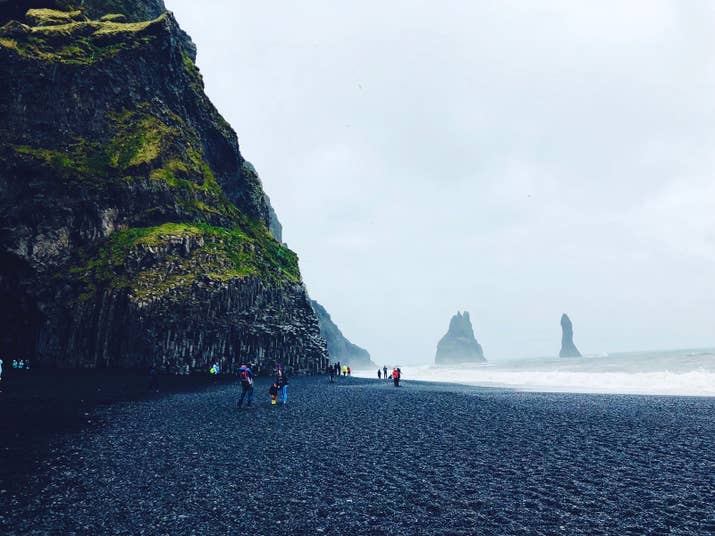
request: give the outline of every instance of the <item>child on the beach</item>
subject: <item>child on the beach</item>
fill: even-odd
[[[276,404],[276,400],[278,392],[278,386],[275,382],[270,386],[269,391],[269,392],[271,399],[271,404],[274,405]]]

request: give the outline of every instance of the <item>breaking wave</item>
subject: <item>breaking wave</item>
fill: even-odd
[[[646,352],[627,354],[617,354],[579,359],[540,358],[489,363],[480,366],[470,365],[461,367],[407,366],[402,367],[404,380],[430,381],[489,387],[499,387],[530,391],[555,392],[698,396],[715,396],[715,351],[679,352]]]

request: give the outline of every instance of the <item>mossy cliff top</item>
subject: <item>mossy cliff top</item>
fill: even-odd
[[[56,63],[81,64],[90,64],[111,58],[123,51],[130,50],[149,44],[163,33],[168,33],[168,26],[174,22],[168,13],[163,14],[154,20],[130,23],[111,18],[103,20],[84,20],[80,12],[65,12],[43,9],[29,10],[25,19],[34,26],[13,21],[0,28],[0,47],[13,51],[25,58]]]
[[[131,22],[144,21],[154,19],[166,10],[163,0],[4,0],[3,8],[0,14],[0,25],[10,20],[21,20],[29,9],[40,11],[77,12],[88,19],[98,19],[107,14],[120,14]]]

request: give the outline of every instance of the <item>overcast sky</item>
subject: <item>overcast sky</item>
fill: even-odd
[[[714,346],[715,334],[715,4],[709,0],[603,0],[441,1],[333,1],[165,0],[198,46],[198,64],[213,102],[238,133],[242,154],[255,165],[284,227],[284,239],[300,256],[303,276],[312,297],[323,303],[348,339],[369,349],[377,363],[429,362],[455,311],[468,310],[487,358],[553,355],[560,349],[560,314],[567,311],[574,323],[576,345],[585,353]]]

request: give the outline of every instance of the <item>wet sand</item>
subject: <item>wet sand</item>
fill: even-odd
[[[256,382],[256,408],[239,411],[235,407],[239,386],[222,384],[198,391],[94,406],[81,418],[92,421],[48,436],[47,448],[29,474],[14,473],[14,486],[3,486],[0,533],[5,534],[466,534],[712,534],[715,529],[715,398],[695,398],[523,393],[414,382],[396,390],[390,383],[350,378],[331,384],[322,378],[291,378],[288,406],[269,405],[266,379]]]

